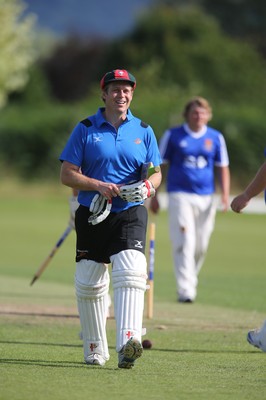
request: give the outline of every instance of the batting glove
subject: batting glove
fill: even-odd
[[[148,180],[143,180],[145,181],[140,181],[132,184],[121,186],[119,195],[124,201],[131,202],[139,202],[143,201],[148,198],[156,196],[155,195],[155,189],[152,183]]]
[[[93,214],[88,218],[88,223],[92,225],[95,225],[105,220],[110,213],[112,205],[112,200],[108,200],[103,196],[99,194],[96,194],[93,198],[90,206],[90,210]]]

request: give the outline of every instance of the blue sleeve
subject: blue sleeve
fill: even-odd
[[[149,131],[149,138],[147,146],[147,153],[146,162],[152,162],[154,166],[157,166],[161,165],[162,161],[160,154],[156,137],[152,128],[149,125],[148,133]]]
[[[71,134],[59,158],[61,162],[62,161],[67,161],[71,163],[80,167],[82,162],[83,157],[84,141],[85,140],[84,135],[84,131],[83,125],[79,123],[74,129]]]
[[[168,146],[171,136],[171,130],[166,130],[161,138],[159,145],[159,148],[161,156],[164,162],[169,161],[171,157],[170,152],[171,146]]]

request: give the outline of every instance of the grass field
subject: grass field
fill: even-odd
[[[0,270],[0,400],[41,400],[49,398],[53,400],[88,399],[92,397],[97,399],[158,399],[175,400],[266,399],[266,354],[248,345],[246,335],[248,330],[261,324],[266,316],[265,287],[265,215],[236,215],[231,212],[217,215],[215,230],[211,240],[208,255],[200,276],[197,301],[193,304],[177,304],[176,293],[168,234],[167,215],[164,211],[156,219],[154,319],[149,320],[145,317],[144,325],[147,329],[147,336],[153,343],[153,349],[144,351],[143,356],[132,370],[121,370],[117,368],[117,356],[115,352],[115,321],[111,317],[107,323],[108,336],[111,358],[104,368],[90,367],[83,364],[82,344],[78,337],[79,329],[73,282],[75,234],[71,233],[57,253],[39,280],[31,287],[30,282],[37,269],[50,252],[67,225],[69,213],[67,199],[69,190],[52,187],[11,187],[0,188],[0,227],[1,247]]]

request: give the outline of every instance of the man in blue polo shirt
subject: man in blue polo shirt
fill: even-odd
[[[75,283],[76,295],[82,331],[84,354],[86,364],[103,366],[109,357],[106,328],[105,298],[109,288],[109,276],[107,264],[112,263],[112,279],[114,294],[114,311],[116,323],[116,349],[118,353],[118,368],[131,368],[136,360],[142,353],[141,339],[144,304],[144,294],[146,289],[147,269],[145,254],[147,219],[147,211],[143,204],[145,199],[153,196],[161,181],[161,173],[160,169],[161,159],[154,133],[151,127],[134,116],[129,109],[136,85],[136,78],[126,70],[118,69],[105,73],[100,83],[104,107],[98,109],[97,113],[79,122],[73,131],[60,157],[62,162],[61,173],[61,183],[78,190],[78,201],[80,205],[75,216],[75,223],[77,236],[76,247],[76,266]],[[142,176],[143,166],[151,162],[154,168],[148,179]]]

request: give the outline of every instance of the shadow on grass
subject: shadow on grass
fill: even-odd
[[[33,342],[15,341],[6,341],[0,340],[0,344],[20,345],[28,345],[47,346],[62,347],[77,348],[82,347],[82,341],[81,344],[69,344],[59,343]]]
[[[16,365],[33,366],[45,367],[56,368],[89,368],[91,372],[93,370],[97,371],[102,366],[92,365],[88,365],[83,362],[67,361],[56,361],[36,360],[28,359],[30,360],[18,359],[0,359],[0,364]],[[114,368],[107,368],[105,366],[104,371],[109,370],[113,372]]]
[[[184,353],[213,354],[237,354],[258,353],[256,350],[252,351],[220,350],[196,349],[179,349],[153,348],[151,349],[144,349],[144,352],[163,352]],[[6,341],[0,340],[0,344],[20,345],[24,345],[49,346],[59,347],[78,348],[82,348],[82,343],[80,344],[71,344],[57,343],[35,342],[13,341]],[[115,350],[115,346],[109,346],[109,349]]]
[[[45,313],[37,313],[29,312],[11,311],[0,311],[0,315],[10,315],[25,316],[29,316],[46,317],[65,318],[78,318],[80,317],[76,314],[63,314]]]
[[[56,361],[36,360],[15,359],[0,359],[0,364],[9,364],[30,365],[38,366],[51,367],[72,367],[77,368],[82,367],[87,365],[81,362],[61,361]]]
[[[52,295],[48,294],[44,294],[38,293],[36,296],[36,292],[28,293],[20,292],[22,293],[16,292],[6,292],[2,291],[0,296],[1,298],[5,297],[14,298],[14,299],[19,298],[25,298],[52,299],[68,299],[69,301],[69,295],[62,294],[62,295],[53,293]],[[75,299],[75,297],[72,298]]]

